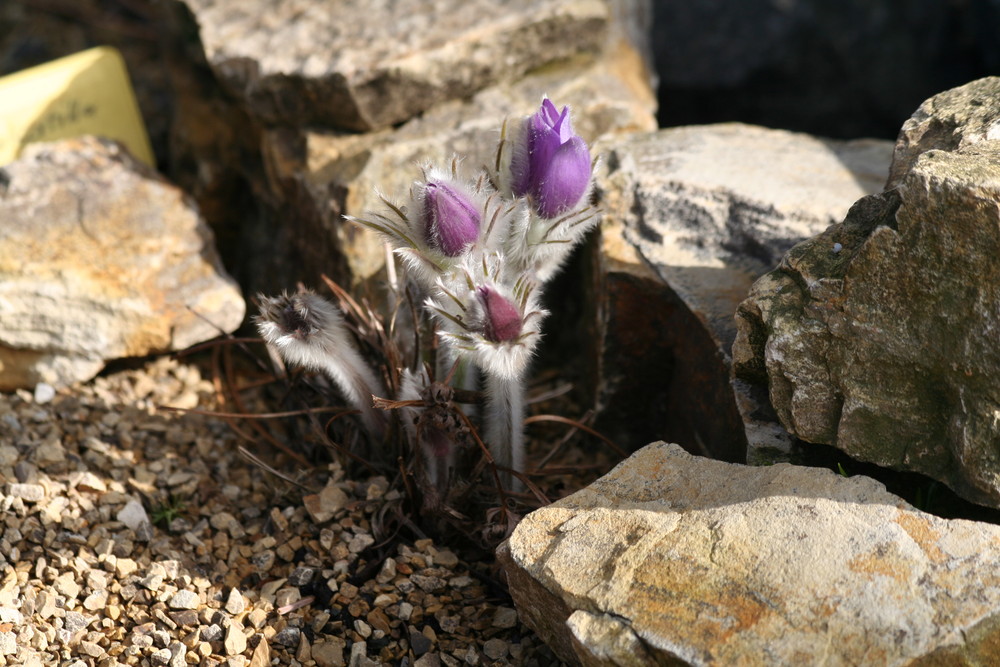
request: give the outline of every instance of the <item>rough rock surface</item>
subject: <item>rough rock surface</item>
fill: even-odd
[[[241,322],[246,308],[238,287],[225,274],[215,252],[212,234],[180,190],[164,182],[113,143],[89,137],[30,147],[21,159],[0,169],[0,329],[0,389],[7,390],[43,382],[59,386],[94,376],[108,359],[181,349],[236,328]]]
[[[1000,120],[997,102],[1000,97],[1000,77],[988,77],[941,93],[925,101],[904,124],[898,137],[893,157],[893,161],[886,189],[897,186],[914,165],[919,155],[930,150],[954,151],[984,142],[1000,140]]]
[[[406,120],[446,100],[462,98],[500,80],[512,80],[533,69],[582,53],[595,53],[603,46],[609,18],[609,6],[601,0],[513,0],[506,2],[456,0],[352,1],[333,4],[299,0],[288,2],[228,0],[186,0],[199,22],[208,58],[222,80],[239,93],[265,122],[296,125],[315,124],[363,131],[386,127]]]
[[[737,411],[729,377],[729,351],[736,334],[733,314],[755,279],[775,266],[788,248],[842,219],[852,202],[881,188],[892,151],[891,142],[868,140],[842,142],[740,124],[724,124],[668,129],[605,142],[596,149],[606,154],[606,168],[597,182],[607,214],[596,259],[594,295],[606,295],[598,306],[600,375],[598,403],[608,429],[617,423],[622,432],[610,434],[624,444],[639,446],[662,435],[728,460],[744,460],[743,429],[752,449],[784,447],[788,436],[772,423],[757,417],[756,400],[737,391],[743,404],[743,420]],[[710,423],[692,421],[695,415],[716,414]],[[654,385],[666,388],[663,395],[647,390]]]
[[[771,402],[788,431],[809,442],[832,444],[854,457],[888,467],[916,471],[942,481],[968,500],[1000,508],[1000,348],[996,345],[1000,323],[1000,270],[995,260],[1000,252],[1000,141],[953,139],[956,151],[931,150],[919,155],[894,190],[858,201],[844,222],[791,250],[777,269],[757,282],[739,312],[739,336],[733,349],[736,375],[769,389]],[[950,98],[961,104],[972,91],[952,91]],[[993,124],[1000,123],[1000,105],[992,99]]]
[[[528,515],[499,551],[519,614],[563,659],[588,665],[707,664],[880,664],[988,664],[1000,637],[1000,528],[989,524],[943,519],[919,512],[866,477],[843,478],[827,470],[784,465],[753,468],[693,457],[676,445],[657,443],[644,448],[588,488]]]

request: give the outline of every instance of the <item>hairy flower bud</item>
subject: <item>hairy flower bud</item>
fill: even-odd
[[[495,343],[509,342],[515,340],[521,335],[523,323],[521,314],[518,308],[494,289],[488,286],[482,286],[477,289],[476,296],[483,308],[483,334],[486,339]]]
[[[589,150],[585,142],[572,131],[568,107],[564,106],[560,112],[547,97],[537,112],[525,120],[523,134],[511,157],[511,187],[515,196],[531,195],[536,211],[543,219],[555,218],[578,205],[589,187],[591,176],[591,164]]]
[[[474,203],[464,193],[448,184],[438,181],[430,181],[424,186],[423,197],[423,220],[427,243],[435,249],[450,257],[457,257],[478,238],[481,216]]]

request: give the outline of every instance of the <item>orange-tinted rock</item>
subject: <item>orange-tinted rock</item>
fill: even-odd
[[[657,443],[644,448],[588,488],[526,516],[499,552],[520,616],[565,660],[587,665],[706,664],[864,664],[903,665],[919,659],[944,658],[939,664],[964,664],[962,658],[986,655],[1000,638],[1000,528],[990,524],[938,518],[916,510],[867,477],[844,478],[827,470],[780,464],[768,467],[748,467],[691,456],[675,445]]]
[[[181,349],[237,328],[246,308],[238,288],[220,266],[211,233],[188,198],[113,143],[88,137],[29,147],[22,158],[0,169],[0,218],[4,221],[0,228],[0,388],[9,389],[44,381],[56,386],[87,379],[99,371],[106,360]]]

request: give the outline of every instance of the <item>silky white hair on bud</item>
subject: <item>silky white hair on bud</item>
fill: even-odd
[[[276,297],[259,296],[260,314],[255,319],[258,330],[265,342],[288,364],[322,372],[334,382],[349,404],[360,411],[363,424],[375,438],[380,440],[386,431],[386,418],[383,412],[374,408],[372,397],[386,395],[382,383],[360,355],[337,307],[311,291],[304,290],[290,295],[286,293]]]
[[[498,253],[468,257],[455,272],[439,278],[424,304],[439,324],[438,334],[444,342],[469,355],[473,362],[486,373],[508,378],[521,378],[541,337],[541,324],[547,312],[539,306],[535,283],[524,276],[508,289],[503,280],[506,276],[503,257]],[[517,307],[521,317],[521,331],[515,340],[498,342],[487,339],[484,307],[476,292],[483,287],[497,291]]]

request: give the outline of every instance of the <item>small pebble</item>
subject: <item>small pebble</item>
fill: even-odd
[[[40,382],[35,385],[33,397],[36,404],[46,404],[53,400],[56,394],[55,388],[49,384],[44,382]]]
[[[247,646],[246,637],[242,628],[237,622],[232,622],[226,631],[224,642],[225,650],[227,655],[234,655],[241,654],[246,650]]]
[[[357,633],[362,637],[366,639],[372,636],[372,628],[369,624],[359,618],[354,621],[354,628]]]
[[[226,600],[225,607],[226,611],[231,614],[236,615],[244,611],[246,606],[244,597],[241,594],[237,589],[232,588]]]
[[[483,653],[492,660],[500,660],[506,657],[508,650],[508,643],[505,641],[498,638],[493,638],[486,641],[483,646]]]
[[[9,655],[14,655],[17,651],[17,644],[15,632],[6,631],[4,632],[0,632],[0,656]]]
[[[343,638],[327,636],[322,641],[318,641],[313,644],[311,648],[311,657],[319,667],[343,667],[344,663],[344,651],[347,644]]]
[[[431,640],[415,628],[411,626],[409,634],[410,646],[413,651],[415,656],[420,656],[429,651],[433,647]]]
[[[11,623],[15,625],[19,625],[23,623],[24,617],[22,613],[17,609],[9,607],[0,607],[0,623]]]
[[[287,627],[275,635],[272,641],[280,645],[292,648],[297,647],[299,643],[300,631],[298,627]]]
[[[517,623],[517,619],[518,619],[516,610],[510,607],[498,607],[494,615],[492,623],[493,627],[500,628],[513,628]]]
[[[187,590],[180,590],[171,597],[168,604],[173,609],[197,609],[200,604],[200,599],[197,593]]]
[[[100,590],[91,594],[84,599],[83,604],[84,608],[90,611],[96,611],[104,609],[107,605],[108,593],[106,590]]]
[[[166,648],[162,648],[154,652],[149,656],[150,664],[156,666],[165,666],[169,664],[172,656],[170,649]]]
[[[179,642],[172,642],[169,646],[169,650],[171,654],[168,664],[169,667],[186,667],[187,660],[186,662],[187,647],[183,644]]]
[[[145,509],[141,502],[133,499],[127,502],[125,506],[117,513],[116,519],[124,524],[133,531],[137,531],[142,523],[149,523],[149,519]]]
[[[442,661],[441,656],[435,653],[427,653],[414,661],[414,667],[440,667]]]
[[[274,551],[266,550],[255,555],[252,560],[253,563],[257,569],[261,574],[265,574],[271,570],[275,563],[276,559],[276,555]]]
[[[296,567],[288,577],[288,581],[289,585],[300,587],[305,586],[311,582],[317,571],[316,568],[306,567]]]
[[[7,495],[20,499],[26,502],[36,503],[44,499],[45,495],[45,488],[41,485],[37,484],[17,483],[13,483],[8,485]]]

